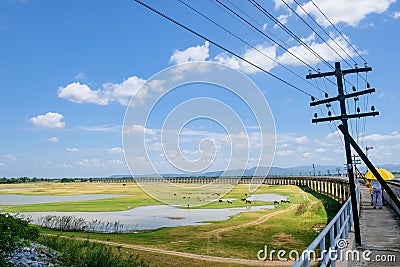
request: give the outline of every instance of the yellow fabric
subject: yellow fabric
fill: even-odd
[[[389,171],[385,169],[379,168],[377,168],[378,173],[381,175],[384,180],[390,180],[394,178],[394,175]],[[367,170],[369,171],[365,174],[365,178],[367,179],[370,179],[377,180],[376,178],[370,170]]]
[[[365,184],[369,189],[371,196],[372,194],[372,190],[373,188],[370,182],[368,180]]]

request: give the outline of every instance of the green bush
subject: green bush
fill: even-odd
[[[102,244],[91,242],[87,240],[83,241],[72,238],[68,238],[56,236],[42,236],[38,241],[42,244],[51,248],[57,251],[61,254],[61,261],[63,266],[80,267],[134,267],[138,266],[143,267],[149,266],[137,257],[139,256],[131,255],[125,259],[119,249],[115,253],[112,248],[112,247]]]
[[[7,266],[6,259],[13,251],[22,246],[26,244],[30,241],[36,240],[39,236],[38,229],[34,226],[29,224],[27,221],[16,218],[8,214],[1,213],[0,216],[0,266]]]

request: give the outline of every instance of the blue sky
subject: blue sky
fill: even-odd
[[[1,0],[0,5],[0,76],[1,80],[0,117],[1,138],[0,145],[0,177],[36,176],[41,177],[94,177],[128,173],[123,153],[122,128],[127,105],[139,86],[156,73],[178,63],[201,60],[223,63],[244,73],[260,88],[268,102],[275,120],[277,144],[273,165],[282,167],[317,164],[342,166],[344,159],[344,153],[334,125],[325,123],[315,125],[310,122],[315,111],[321,115],[321,110],[309,107],[309,97],[265,74],[252,68],[211,44],[176,26],[132,1],[79,1]],[[358,123],[360,145],[375,147],[368,152],[373,162],[380,164],[400,164],[400,138],[398,102],[400,97],[396,78],[399,61],[400,5],[394,0],[377,0],[341,1],[314,0],[374,70],[368,74],[367,81],[378,91],[368,97],[368,106],[374,105],[382,115]],[[311,81],[312,86],[208,22],[177,1],[144,1],[149,4],[313,95],[322,98],[316,86],[334,96],[336,87],[326,80]],[[190,4],[303,78],[309,69],[228,14],[212,1],[197,1]],[[258,2],[331,63],[340,60],[343,68],[350,68],[324,44],[329,38],[307,18],[303,16],[324,38],[323,42],[292,12],[280,0]],[[273,33],[292,51],[296,52],[316,69],[329,72],[329,68],[309,54],[270,20],[245,1],[233,1],[240,8],[252,17],[252,23],[267,34]],[[298,1],[348,53],[361,67],[364,63],[338,34],[312,6],[309,1]],[[186,130],[192,130],[192,146],[186,148],[194,153],[199,152],[197,145],[200,135],[218,138],[219,128],[206,121],[187,124]],[[361,89],[365,88],[365,73],[362,78],[349,74],[347,89],[351,91],[350,83]],[[204,87],[203,94],[212,96],[213,89]],[[187,96],[177,96],[173,101],[190,98],[190,89]],[[299,9],[294,1],[286,1],[294,10]],[[361,96],[362,112],[367,100]],[[352,126],[355,136],[357,122],[353,120]],[[354,110],[353,100],[349,100],[350,110]],[[222,166],[216,165],[208,170],[216,170]],[[354,63],[341,52],[348,63]],[[138,168],[137,173],[147,172]],[[172,171],[165,166],[161,170]],[[255,141],[250,135],[249,142]],[[228,1],[222,1],[233,7]],[[246,126],[251,126],[251,119]]]

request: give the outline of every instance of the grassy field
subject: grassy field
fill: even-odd
[[[257,252],[266,245],[271,249],[297,250],[301,253],[313,240],[318,234],[316,230],[320,230],[337,211],[340,206],[336,201],[320,195],[307,193],[297,186],[271,186],[263,185],[254,193],[274,193],[289,197],[292,203],[282,203],[274,210],[267,210],[248,212],[238,214],[225,221],[214,221],[206,225],[165,228],[137,233],[115,234],[86,233],[82,232],[62,233],[64,235],[110,241],[122,243],[153,247],[170,250],[205,255],[249,259],[257,260]],[[104,211],[123,210],[138,206],[160,204],[160,203],[143,193],[138,186],[131,184],[124,186],[120,184],[86,183],[69,183],[65,184],[47,183],[39,183],[24,189],[13,191],[0,191],[2,193],[38,195],[120,194],[130,194],[130,196],[111,199],[58,203],[14,206],[0,206],[5,211]],[[175,265],[182,260],[182,266],[188,266],[184,262],[190,260],[166,255],[143,257],[155,266],[168,266],[167,264],[157,265],[161,262],[175,261]],[[224,197],[227,198],[241,198],[248,190],[248,185],[238,185]],[[233,205],[222,203],[211,203],[202,207],[206,208],[220,208],[244,206],[243,201],[234,201]],[[264,216],[280,210],[285,211],[261,223],[251,224]],[[60,233],[54,230],[41,229],[45,233]],[[219,229],[228,229],[218,234],[211,234]],[[265,202],[253,202],[252,205],[265,205]],[[27,187],[27,185],[14,185],[9,187]],[[151,253],[138,252],[142,257]],[[195,266],[203,266],[202,261],[198,261]]]

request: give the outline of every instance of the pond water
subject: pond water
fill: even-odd
[[[66,216],[71,216],[77,219],[80,218],[88,223],[84,230],[113,232],[112,227],[105,230],[104,225],[112,225],[116,222],[118,222],[119,231],[129,231],[152,230],[165,227],[173,227],[205,224],[211,221],[227,220],[234,215],[244,212],[258,211],[269,209],[274,209],[275,205],[250,206],[239,208],[228,208],[216,209],[204,208],[188,209],[165,205],[155,205],[151,206],[143,206],[124,211],[104,212],[35,212],[19,213],[25,217],[29,217],[34,224],[43,224],[45,216],[59,217]],[[92,194],[69,196],[32,196],[13,194],[0,194],[0,204],[7,205],[14,205],[31,204],[72,201],[93,200],[99,199],[121,197],[128,195],[101,194]],[[276,194],[255,194],[247,197],[248,200],[271,202],[275,201],[286,200],[287,197]],[[90,223],[96,221],[96,224]]]
[[[286,200],[289,198],[284,196],[276,194],[254,194],[247,198],[248,200],[255,201],[261,201],[270,202],[277,201]]]
[[[82,195],[62,196],[53,196],[49,195],[39,196],[34,196],[15,194],[0,194],[0,205],[15,205],[32,204],[51,203],[58,202],[77,201],[94,200],[120,197],[125,196],[129,195],[115,194],[86,194]]]
[[[153,206],[145,206],[139,207],[129,210],[113,212],[45,212],[19,213],[24,216],[28,216],[34,224],[41,224],[44,217],[48,215],[55,216],[72,216],[83,219],[88,222],[97,220],[105,224],[109,223],[111,225],[118,221],[122,226],[123,231],[129,231],[152,230],[165,227],[171,227],[206,224],[208,221],[221,220],[227,220],[232,216],[243,212],[258,211],[268,209],[274,209],[273,205],[254,206],[241,208],[207,209],[186,209],[165,205],[155,205]],[[86,229],[89,230],[99,230],[97,229]]]

